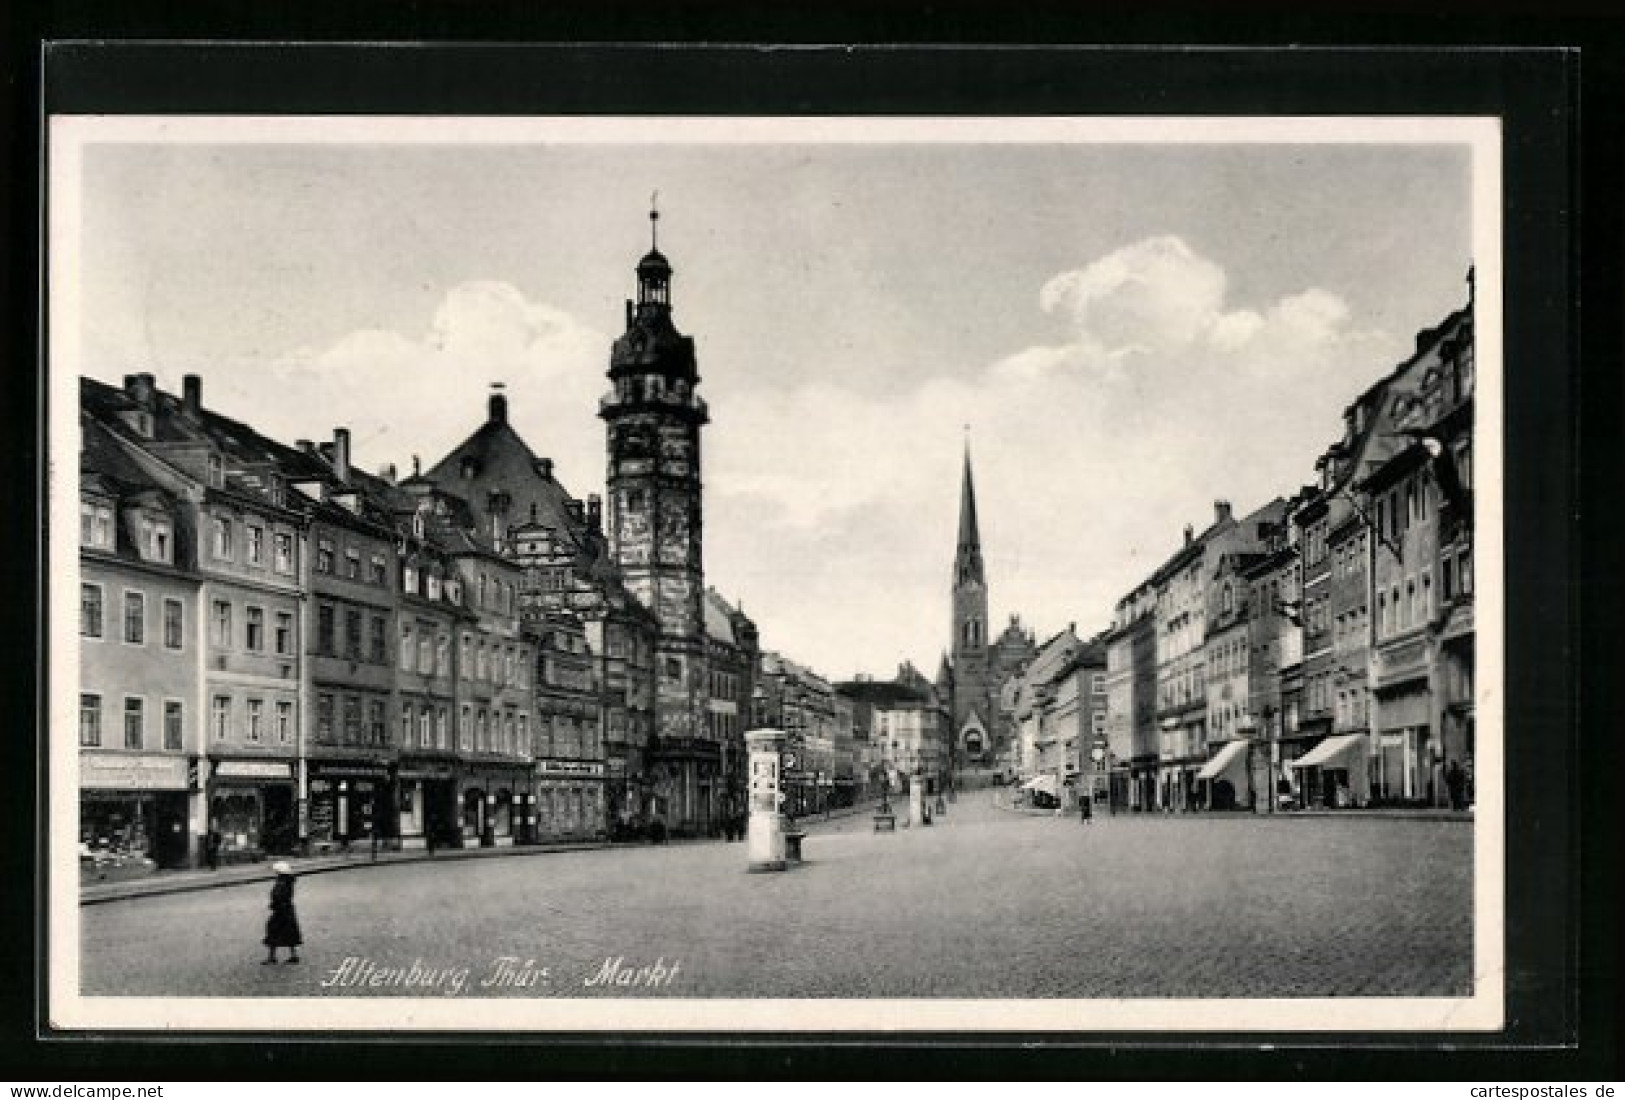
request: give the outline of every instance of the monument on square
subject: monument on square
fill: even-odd
[[[781,786],[781,762],[787,735],[781,730],[765,728],[749,731],[745,735],[748,751],[750,812],[747,833],[748,871],[753,872],[782,871],[786,869],[786,849]]]

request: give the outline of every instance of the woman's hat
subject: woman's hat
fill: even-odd
[[[278,875],[292,875],[293,871],[290,865],[284,861],[278,861],[272,865],[271,870]]]

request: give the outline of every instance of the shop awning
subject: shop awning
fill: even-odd
[[[1058,797],[1058,784],[1055,776],[1051,774],[1041,774],[1027,781],[1021,785],[1021,790],[1034,790],[1042,792],[1054,797]]]
[[[1228,743],[1212,758],[1208,761],[1196,775],[1196,780],[1213,780],[1223,775],[1239,761],[1244,761],[1248,745],[1246,740],[1236,740]]]
[[[1346,767],[1344,759],[1362,747],[1367,737],[1362,732],[1328,737],[1307,754],[1290,764],[1294,768],[1321,767]]]

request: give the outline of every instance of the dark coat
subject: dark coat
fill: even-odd
[[[264,945],[268,947],[297,947],[303,943],[293,899],[295,881],[293,876],[279,876],[272,889],[270,897],[270,914],[266,926]]]

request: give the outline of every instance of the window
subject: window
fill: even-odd
[[[324,693],[317,696],[317,737],[319,741],[331,743],[334,739],[335,701],[333,694]]]
[[[483,682],[489,680],[489,669],[487,649],[482,643],[477,650],[477,665],[476,678]]]
[[[80,632],[83,637],[102,638],[104,631],[103,594],[102,587],[97,584],[81,584],[81,615]]]
[[[212,521],[213,536],[212,541],[213,555],[216,559],[225,560],[231,560],[233,555],[232,530],[230,521],[222,517],[214,517]]]
[[[478,712],[477,719],[475,747],[477,751],[486,751],[489,746],[489,733],[487,713],[483,708]]]
[[[82,500],[81,507],[81,544],[88,548],[110,550],[114,548],[112,507]]]
[[[139,645],[144,644],[145,622],[145,599],[143,593],[127,591],[124,594],[124,642]]]
[[[437,709],[436,716],[436,747],[442,751],[448,748],[449,722],[447,709],[443,706]]]
[[[245,612],[245,647],[249,652],[260,653],[264,651],[264,608],[249,606]]]
[[[426,705],[419,715],[419,745],[423,748],[430,748],[432,733],[431,712]]]
[[[411,565],[406,565],[402,572],[402,583],[403,591],[409,594],[418,594],[418,569]]]
[[[384,702],[380,700],[373,700],[368,703],[368,727],[369,739],[368,743],[374,746],[383,746],[388,744],[386,720],[386,710]],[[403,745],[407,743],[403,739]]]
[[[426,577],[427,594],[430,599],[437,600],[441,599],[441,578],[437,572],[429,572]]]
[[[207,459],[207,479],[209,485],[218,488],[223,487],[225,482],[223,458],[219,455],[211,453]]]
[[[101,743],[101,699],[99,695],[91,693],[82,693],[80,698],[79,743],[85,747],[99,747]]]
[[[285,612],[277,612],[274,636],[274,644],[275,652],[279,655],[291,655],[293,651],[293,617],[291,613]]]
[[[413,632],[411,624],[403,622],[400,631],[399,662],[402,671],[411,671],[412,667],[413,643]]]
[[[336,653],[336,617],[335,608],[330,604],[319,604],[317,611],[318,615],[317,632],[317,654],[332,656]]]
[[[263,699],[250,699],[246,701],[247,724],[247,742],[255,744],[261,743],[263,739]]]
[[[436,645],[435,666],[436,675],[443,676],[447,675],[449,670],[449,639],[447,635],[442,634],[437,637]]]
[[[321,540],[318,544],[318,549],[315,567],[318,574],[330,575],[334,573],[335,557],[333,544],[327,540]]]
[[[355,580],[360,579],[361,573],[359,552],[353,548],[348,548],[345,554],[346,563],[345,570],[345,575],[347,579]]]
[[[144,748],[144,700],[138,697],[126,697],[124,709],[124,748],[138,750]]]
[[[529,757],[530,753],[530,742],[528,714],[522,712],[518,717],[518,739],[517,750],[519,755]]]
[[[211,723],[214,742],[226,741],[230,722],[231,701],[229,696],[217,695],[212,698],[211,709]]]
[[[387,664],[387,642],[386,637],[387,623],[385,617],[381,615],[372,615],[370,623],[370,658],[372,662],[380,664]]]
[[[141,525],[141,553],[146,560],[168,563],[172,560],[171,524],[167,518],[143,518]]]
[[[387,571],[385,561],[382,555],[374,554],[370,557],[368,582],[382,586],[387,584]]]
[[[213,645],[218,648],[229,649],[232,643],[232,619],[230,602],[216,599],[213,603],[213,611],[211,620]]]
[[[410,742],[413,720],[413,710],[411,704],[405,702],[402,706],[401,718],[402,748],[406,747]]]
[[[464,680],[472,679],[475,671],[471,638],[469,634],[464,634],[461,639],[460,670]]]
[[[427,674],[432,673],[434,656],[433,651],[433,643],[425,631],[419,635],[417,654],[417,669],[420,673]]]
[[[164,703],[164,715],[163,749],[174,752],[182,750],[184,742],[183,703],[171,700]]]
[[[182,601],[166,598],[163,602],[163,644],[167,649],[178,650],[184,648],[184,611]]]
[[[293,543],[291,534],[278,532],[273,535],[273,568],[277,573],[288,574],[293,573]]]
[[[352,745],[360,742],[362,731],[362,721],[360,701],[356,696],[345,696],[343,703],[344,720],[343,733],[343,743]]]
[[[345,655],[352,659],[359,659],[362,653],[362,616],[360,610],[356,608],[345,608]]]
[[[466,752],[471,750],[472,744],[471,738],[472,734],[472,710],[470,704],[463,704],[460,716],[459,729],[459,750]]]
[[[246,525],[245,532],[246,560],[251,565],[263,565],[264,557],[264,531],[262,527],[255,525]]]
[[[275,722],[275,729],[277,742],[282,745],[290,745],[293,740],[293,704],[288,701],[278,701],[276,705]]]

